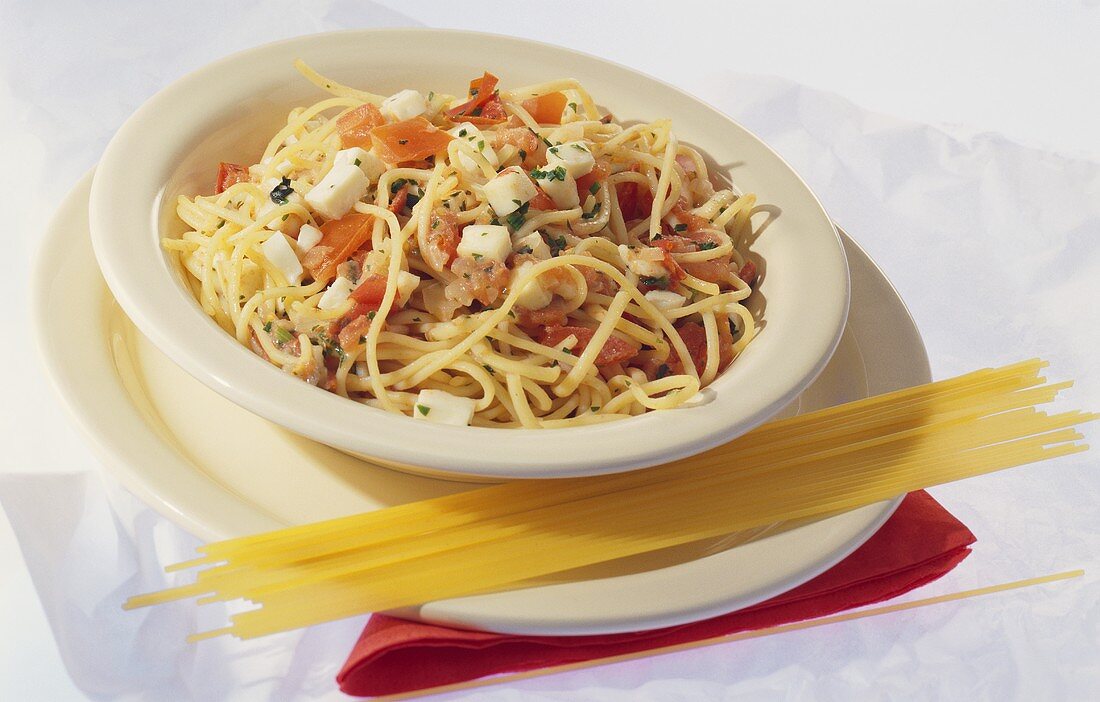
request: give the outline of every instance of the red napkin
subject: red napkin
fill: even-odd
[[[968,555],[975,535],[922,490],[908,495],[893,515],[872,538],[836,566],[799,587],[757,605],[708,620],[650,631],[594,636],[517,636],[459,630],[377,615],[372,616],[337,678],[341,690],[350,695],[371,696],[399,693],[451,684],[499,673],[521,671],[648,650],[814,618],[896,597],[946,574]]]

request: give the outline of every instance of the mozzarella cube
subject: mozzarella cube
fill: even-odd
[[[305,224],[300,227],[297,239],[297,246],[299,251],[304,253],[310,250],[322,240],[324,234],[317,228],[309,224]]]
[[[532,176],[537,184],[551,199],[558,209],[572,209],[580,206],[580,200],[577,190],[576,181],[561,164],[552,168],[532,170]]]
[[[280,232],[276,232],[264,242],[259,247],[264,257],[274,266],[281,271],[289,284],[298,285],[302,279],[303,268],[288,238]]]
[[[536,231],[513,242],[513,251],[516,253],[525,253],[533,255],[539,260],[546,260],[552,257],[551,251],[540,233]]]
[[[517,167],[513,166],[502,171],[483,186],[485,196],[498,216],[505,216],[513,212],[536,196],[538,191],[525,172]]]
[[[371,182],[376,182],[386,169],[385,163],[374,154],[359,147],[339,150],[334,157],[334,165],[347,164],[359,167]]]
[[[516,301],[516,305],[532,310],[541,309],[549,305],[553,298],[553,293],[545,289],[537,278],[522,286]],[[527,260],[519,266],[513,273],[513,280],[517,281],[536,264]]]
[[[398,297],[402,302],[408,301],[421,282],[419,277],[406,271],[399,271],[396,284]]]
[[[581,141],[584,136],[584,127],[579,123],[570,123],[561,126],[553,130],[547,135],[547,139],[551,142],[556,144],[563,143]]]
[[[350,164],[338,164],[333,166],[323,179],[312,188],[305,198],[308,205],[316,212],[328,219],[338,219],[351,210],[355,203],[367,194],[370,182],[366,175],[360,168]]]
[[[430,389],[420,390],[413,411],[413,418],[444,424],[458,426],[468,426],[473,416],[476,406],[476,400],[469,398],[456,396],[442,390]]]
[[[394,121],[404,121],[420,115],[428,111],[428,105],[424,96],[416,90],[405,89],[387,98],[382,102],[381,111],[386,117]]]
[[[345,277],[340,276],[336,278],[322,296],[318,302],[318,308],[323,310],[330,311],[338,308],[347,301],[351,292],[355,289],[356,285],[352,281]]]
[[[468,143],[476,151],[486,158],[492,168],[496,169],[500,164],[499,157],[481,131],[473,123],[463,122],[447,132],[457,139]],[[467,170],[477,170],[478,166],[470,156],[460,150],[458,156],[458,161]]]
[[[589,173],[594,168],[595,162],[594,156],[584,141],[573,141],[550,147],[547,151],[547,168],[551,169],[559,166],[564,166],[568,173],[574,178],[578,178]]]
[[[477,259],[485,258],[504,261],[512,249],[510,235],[507,228],[501,225],[468,225],[463,229],[461,240],[457,248],[457,255]]]
[[[661,290],[650,290],[644,294],[647,300],[660,310],[665,311],[676,309],[683,306],[687,298],[683,295],[671,291]]]

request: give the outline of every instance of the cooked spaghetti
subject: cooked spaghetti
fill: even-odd
[[[667,119],[625,127],[599,111],[580,83],[566,79],[501,91],[492,73],[471,81],[466,98],[405,90],[386,98],[339,85],[298,62],[301,73],[334,96],[293,112],[254,165],[220,164],[215,195],[179,198],[177,214],[191,230],[162,244],[179,255],[188,283],[206,313],[267,361],[315,385],[363,403],[429,421],[461,425],[544,428],[589,424],[682,405],[730,364],[753,338],[757,322],[743,303],[752,292],[757,266],[747,255],[755,196],[714,187],[701,154],[678,141]]]

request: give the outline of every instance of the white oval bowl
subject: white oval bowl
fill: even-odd
[[[258,47],[215,62],[180,79],[151,98],[126,122],[109,144],[94,177],[90,206],[91,233],[96,256],[114,296],[139,329],[162,351],[200,381],[236,403],[292,431],[348,452],[432,475],[471,479],[535,478],[595,475],[656,465],[706,450],[753,429],[795,398],[825,366],[843,332],[849,301],[848,267],[841,242],[821,204],[797,174],[764,143],[722,113],[678,89],[619,65],[558,47],[501,36],[454,31],[401,29],[352,31],[312,35]],[[292,107],[310,104],[325,97],[291,67],[297,57],[338,81],[385,95],[406,87],[462,94],[469,79],[487,69],[499,74],[507,87],[564,77],[579,78],[600,105],[623,121],[670,117],[680,140],[702,150],[718,177],[728,177],[740,191],[752,192],[774,213],[752,250],[766,270],[749,306],[763,311],[765,327],[735,362],[690,406],[593,426],[549,430],[499,429],[435,425],[361,405],[307,384],[260,359],[207,318],[184,285],[178,267],[161,248],[161,237],[178,235],[184,228],[175,215],[176,197],[210,192],[219,160],[253,163]]]

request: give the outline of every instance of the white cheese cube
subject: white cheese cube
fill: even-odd
[[[646,299],[659,309],[665,311],[676,309],[682,307],[686,301],[686,297],[675,292],[663,290],[651,290],[645,293]]]
[[[558,209],[572,209],[580,206],[580,200],[577,190],[576,181],[561,164],[553,168],[539,169],[532,171],[532,176],[537,184],[551,199]]]
[[[551,250],[539,232],[537,231],[518,239],[513,242],[513,251],[516,253],[525,253],[530,254],[540,260],[546,260],[552,257]]]
[[[428,111],[428,105],[424,96],[416,90],[405,89],[387,98],[382,102],[381,111],[386,117],[394,121],[404,121],[420,115]]]
[[[396,285],[398,298],[403,302],[408,301],[421,282],[419,277],[406,271],[400,271],[397,277],[397,281]]]
[[[547,168],[551,169],[559,165],[564,166],[569,174],[574,178],[578,178],[588,173],[594,168],[595,162],[594,156],[584,141],[573,141],[550,147],[547,151]]]
[[[461,240],[457,248],[457,255],[476,259],[485,258],[504,261],[512,249],[510,235],[507,228],[501,225],[468,225],[463,229]]]
[[[580,141],[584,138],[584,127],[579,123],[569,123],[552,130],[546,137],[551,143],[558,144]]]
[[[353,165],[361,169],[371,182],[376,182],[381,175],[386,169],[385,163],[374,154],[359,147],[339,150],[334,157],[334,165],[346,164]]]
[[[447,132],[457,139],[467,142],[476,151],[486,158],[491,167],[495,169],[499,166],[500,162],[497,154],[489,144],[489,140],[484,135],[476,126],[468,122],[463,122]],[[478,166],[471,157],[460,151],[457,158],[465,170],[477,170]]]
[[[323,179],[310,190],[305,199],[308,205],[316,212],[328,219],[338,219],[351,210],[355,203],[366,195],[370,182],[365,174],[360,168],[350,164],[338,164],[333,166]]]
[[[457,426],[468,426],[474,414],[476,403],[475,399],[456,396],[442,390],[430,389],[420,390],[413,411],[414,418],[442,424]]]
[[[541,309],[549,305],[553,298],[553,294],[542,286],[540,280],[536,278],[522,287],[516,301],[516,305],[532,310]],[[536,264],[527,260],[513,272],[512,278],[517,281]]]
[[[513,212],[536,196],[538,191],[525,172],[517,167],[511,167],[502,171],[484,185],[484,193],[495,212],[500,216],[505,216]]]
[[[297,246],[299,251],[303,253],[308,251],[320,242],[323,237],[323,233],[317,228],[309,224],[305,224],[300,227],[297,239]]]
[[[289,284],[296,285],[300,283],[303,271],[302,266],[288,238],[280,232],[276,232],[264,242],[259,247],[264,257],[274,266],[281,271]]]
[[[641,277],[651,277],[656,278],[668,275],[669,271],[663,265],[665,254],[664,250],[654,247],[631,248],[627,245],[620,243],[619,248],[620,255],[631,271]]]
[[[357,286],[347,278],[341,276],[336,278],[322,296],[318,302],[318,308],[326,311],[337,309],[347,301],[350,294]]]

